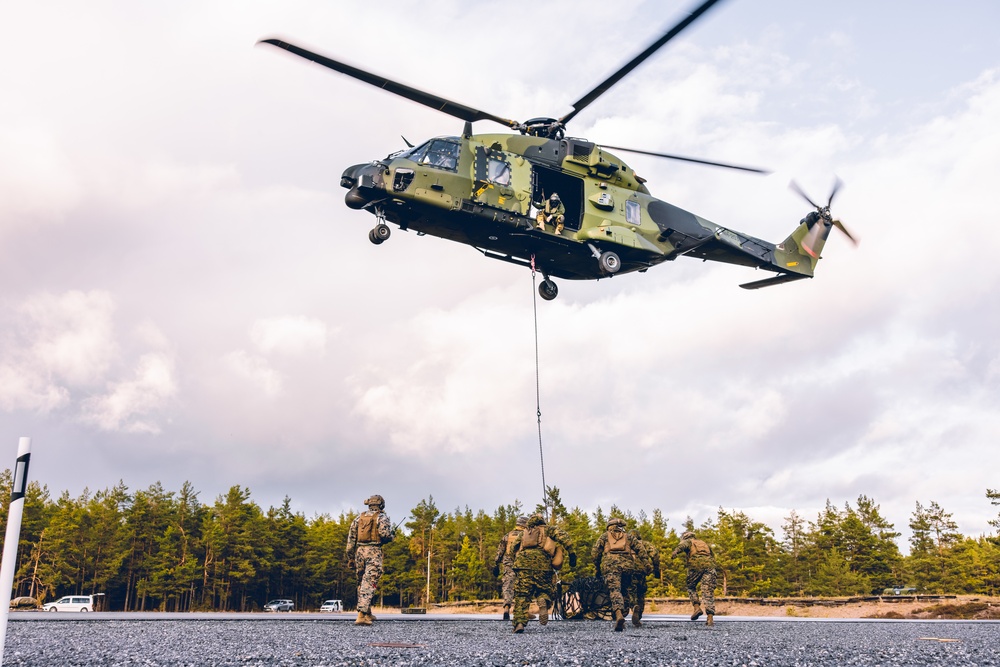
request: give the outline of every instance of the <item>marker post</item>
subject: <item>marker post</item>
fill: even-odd
[[[0,563],[0,664],[3,658],[9,609],[16,566],[19,537],[26,491],[31,439],[27,437],[21,437],[19,441],[18,452],[13,476],[9,509],[2,559]]]

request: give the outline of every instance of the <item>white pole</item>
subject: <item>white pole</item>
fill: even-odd
[[[2,559],[0,563],[0,664],[3,659],[9,608],[16,565],[20,530],[26,489],[31,439],[27,437],[20,437],[18,451],[12,482],[10,503]]]

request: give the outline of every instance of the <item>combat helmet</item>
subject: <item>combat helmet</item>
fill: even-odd
[[[546,522],[544,517],[540,514],[534,514],[528,518],[526,526],[527,528],[531,528],[536,526],[545,525]]]
[[[695,538],[695,533],[691,531],[686,531],[681,535],[681,539],[688,539]]]
[[[380,495],[374,494],[364,501],[366,505],[370,507],[374,506],[378,506],[379,510],[384,510],[385,506],[384,498]]]
[[[552,203],[558,203],[561,201],[560,197],[557,193],[553,193],[549,198]]]
[[[528,522],[528,517],[523,515],[516,518],[516,526],[521,527],[526,527]]]
[[[609,520],[607,524],[608,528],[612,527],[617,526],[623,529],[626,525],[625,521],[621,518],[617,517],[614,517]]]

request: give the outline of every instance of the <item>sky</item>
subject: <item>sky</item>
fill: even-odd
[[[341,171],[431,137],[459,134],[462,122],[255,42],[274,36],[502,117],[562,116],[583,95],[683,17],[689,2],[521,2],[352,3],[178,1],[168,3],[94,2],[7,3],[0,24],[0,431],[13,464],[19,436],[32,437],[31,476],[55,494],[102,490],[123,481],[131,490],[192,482],[206,504],[239,483],[265,508],[288,498],[306,516],[357,509],[368,495],[380,492],[398,518],[430,495],[440,509],[492,509],[518,500],[529,509],[541,499],[532,277],[527,269],[489,260],[464,245],[398,231],[378,247],[365,238],[375,219],[344,206]],[[814,279],[748,292],[737,284],[766,277],[750,269],[686,259],[602,281],[561,281],[558,300],[537,303],[539,397],[545,478],[569,507],[662,511],[675,529],[689,516],[700,524],[722,508],[742,511],[776,530],[792,509],[811,520],[823,506],[872,497],[905,538],[915,503],[940,503],[967,536],[992,532],[986,488],[998,488],[1000,337],[995,189],[1000,167],[1000,49],[995,40],[1000,4],[974,0],[946,9],[932,2],[814,2],[727,0],[573,119],[568,134],[604,143],[767,167],[767,177],[627,155],[654,195],[727,227],[778,243],[811,208],[787,187],[792,178],[815,200],[825,200],[836,178],[844,182],[832,209],[861,243],[832,234]],[[481,121],[477,133],[501,129]]]

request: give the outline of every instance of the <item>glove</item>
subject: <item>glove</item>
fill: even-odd
[[[347,565],[349,569],[355,569],[355,563],[354,559],[349,559]]]
[[[500,567],[495,565],[492,570],[492,573],[494,577],[498,577],[500,574]]]
[[[575,553],[570,553],[569,557],[569,561],[570,567],[576,567],[577,563],[577,557]]]

